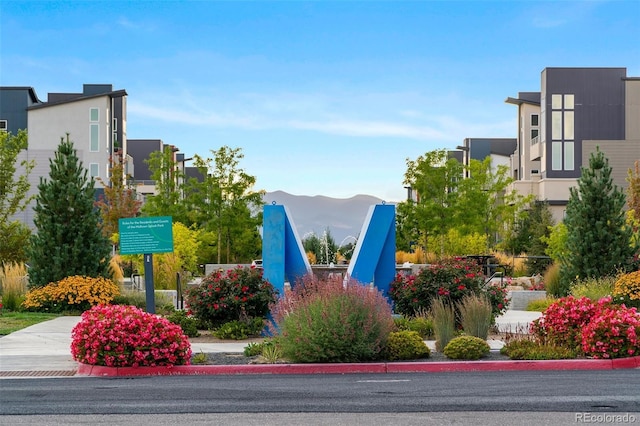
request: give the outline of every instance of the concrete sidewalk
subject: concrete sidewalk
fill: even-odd
[[[70,353],[71,333],[73,327],[79,322],[80,317],[64,316],[28,327],[0,338],[0,377],[34,376],[38,377],[47,376],[52,377],[73,375],[77,369],[78,363],[74,361]],[[503,315],[496,319],[499,331],[513,331],[525,330],[529,323],[540,316],[539,312],[508,311]],[[192,353],[213,353],[217,352],[242,353],[247,343],[242,341],[229,343],[192,343]],[[500,349],[502,342],[489,340],[492,349]],[[434,351],[435,346],[433,341],[426,341],[427,345]]]

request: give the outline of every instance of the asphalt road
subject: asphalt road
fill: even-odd
[[[4,379],[0,381],[0,424],[151,424],[156,425],[182,423],[188,419],[190,424],[365,424],[369,425],[434,424],[575,424],[596,415],[624,416],[640,425],[640,369],[603,371],[523,371],[499,372],[362,375],[358,374],[289,376],[285,375],[148,377],[136,378],[96,378]],[[623,420],[623,417],[602,417],[602,420]]]

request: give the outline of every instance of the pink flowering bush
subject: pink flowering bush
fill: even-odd
[[[133,306],[115,305],[98,305],[82,314],[81,320],[72,331],[71,351],[75,360],[85,364],[115,367],[160,366],[175,365],[188,365],[192,354],[189,340],[180,327],[164,318],[143,311]]]
[[[262,269],[238,267],[225,271],[215,271],[204,278],[199,285],[188,290],[186,300],[192,315],[204,325],[208,327],[216,328],[228,322],[254,318],[260,318],[268,315],[270,303],[275,302],[277,293],[271,283],[264,279]]]
[[[545,310],[540,318],[532,322],[530,332],[536,336],[542,343],[563,346],[572,349],[580,347],[582,340],[581,335],[582,329],[598,311],[599,307],[610,304],[611,298],[605,298],[596,303],[586,297],[576,298],[572,296],[560,298]]]
[[[444,299],[453,306],[457,305],[465,295],[474,295],[485,296],[491,301],[493,317],[499,316],[506,310],[508,302],[506,286],[498,283],[485,286],[484,277],[481,266],[473,259],[450,258],[439,261],[419,271],[417,275],[399,273],[391,284],[389,294],[394,303],[395,312],[410,317],[414,316],[418,313],[429,309],[433,300],[437,297]]]
[[[586,355],[596,358],[620,358],[640,355],[640,316],[635,307],[629,309],[623,305],[611,305],[602,307],[597,313],[585,326],[581,334],[583,351]]]

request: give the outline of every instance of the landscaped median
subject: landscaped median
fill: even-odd
[[[349,374],[368,373],[372,374],[391,373],[427,373],[450,372],[501,371],[586,370],[604,370],[640,368],[640,356],[635,357],[608,359],[576,359],[532,361],[528,360],[494,361],[413,362],[350,363],[312,364],[263,364],[241,365],[190,365],[147,367],[110,367],[79,364],[76,376],[111,377],[190,375],[237,375],[260,374]]]

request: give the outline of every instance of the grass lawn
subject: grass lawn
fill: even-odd
[[[16,331],[38,323],[58,317],[60,314],[41,313],[29,312],[3,312],[0,316],[0,336],[6,335]]]

